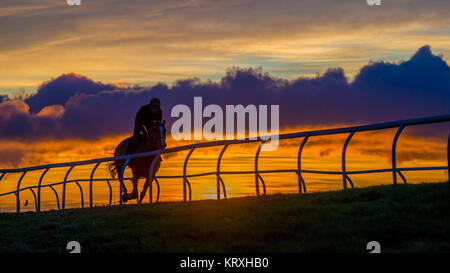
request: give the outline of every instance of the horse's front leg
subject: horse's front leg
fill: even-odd
[[[128,192],[127,187],[126,189],[125,183],[122,184],[123,188],[123,193],[125,196]]]
[[[139,202],[141,203],[145,196],[146,192],[149,187],[150,183],[153,183],[154,178],[155,179],[157,171],[159,170],[161,162],[161,158],[158,158],[158,159],[155,165],[153,170],[151,179],[150,180],[148,176],[143,187],[143,189],[140,195],[140,197]],[[153,161],[153,158],[152,159]]]
[[[144,184],[143,189],[140,195],[139,203],[143,203],[142,202],[146,194],[147,190],[149,186],[149,179],[147,178]]]

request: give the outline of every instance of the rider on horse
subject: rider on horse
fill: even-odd
[[[125,139],[117,146],[114,152],[114,156],[119,156],[123,155],[147,152],[159,149],[164,149],[166,146],[165,138],[166,130],[164,126],[165,122],[162,119],[162,112],[160,108],[160,100],[157,98],[152,98],[149,104],[141,106],[136,115],[133,136]],[[135,199],[138,197],[137,186],[139,178],[143,177],[147,179],[139,200],[141,203],[149,184],[153,180],[162,160],[161,156],[159,155],[153,170],[153,177],[149,177],[149,169],[156,155],[151,156],[135,158],[129,161],[128,166],[132,171],[133,192],[129,194],[124,183],[123,203],[131,199]],[[115,160],[108,166],[112,177],[115,177],[116,173],[120,177],[126,160]]]
[[[156,97],[151,99],[149,104],[141,106],[135,117],[135,123],[133,135],[128,145],[127,149],[126,154],[131,154],[135,153],[137,149],[147,133],[148,133],[152,122],[156,121],[161,122],[162,120],[162,112],[160,108],[160,100]]]

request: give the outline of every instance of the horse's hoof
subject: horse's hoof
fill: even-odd
[[[138,193],[136,192],[134,192],[130,194],[128,198],[131,200],[132,199],[137,199]]]
[[[129,199],[129,194],[124,194],[122,198],[123,203],[126,203],[130,198]]]

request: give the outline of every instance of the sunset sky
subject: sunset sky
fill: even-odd
[[[210,1],[196,0],[163,1],[135,0],[81,0],[81,6],[67,6],[65,0],[2,0],[0,6],[0,168],[9,168],[110,156],[118,142],[132,133],[135,112],[153,96],[161,98],[164,116],[169,130],[175,119],[170,117],[171,108],[178,103],[193,105],[193,96],[202,96],[205,104],[280,105],[280,128],[282,133],[313,129],[372,123],[450,113],[450,69],[448,65],[450,53],[450,0],[382,0],[382,6],[368,6],[365,0],[247,0]],[[445,147],[450,125],[446,124],[406,130],[398,158],[401,164],[442,165],[445,160]],[[394,131],[382,131],[375,137],[363,134],[350,153],[355,168],[390,165],[390,147]],[[340,153],[345,136],[312,143],[310,153],[306,155],[313,167],[340,166]],[[268,166],[294,164],[298,142],[279,148],[279,163],[267,162]],[[239,150],[236,157],[255,153],[252,147]],[[186,144],[169,139],[169,147]],[[439,180],[446,175],[442,172],[429,179]],[[206,160],[212,154],[200,154],[200,160]],[[417,181],[423,181],[428,176],[420,175]],[[175,164],[174,156],[165,163]],[[172,164],[165,172],[171,172]]]
[[[448,15],[450,2],[445,0],[384,0],[381,6],[368,6],[365,0],[284,0],[280,1],[252,0],[206,1],[202,0],[156,1],[128,0],[83,0],[81,7],[68,7],[64,0],[3,0],[0,6],[0,93],[11,94],[22,89],[33,93],[42,82],[66,72],[75,72],[103,82],[114,83],[153,84],[161,81],[169,83],[182,78],[198,77],[202,79],[220,80],[226,69],[234,66],[247,67],[263,67],[264,71],[280,77],[293,78],[324,73],[329,67],[343,67],[350,79],[369,61],[392,61],[405,60],[416,50],[425,44],[431,45],[435,53],[450,56],[450,19]]]

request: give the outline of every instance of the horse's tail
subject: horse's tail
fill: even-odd
[[[117,177],[120,177],[120,173],[125,163],[125,160],[116,160],[112,162],[107,166],[107,167],[110,174],[114,180],[117,174]],[[116,147],[116,148],[114,152],[114,156],[117,156],[124,155],[129,142],[129,138],[128,138],[124,140]]]
[[[123,168],[123,163],[121,167],[119,161],[113,161],[107,165],[107,168],[112,178],[115,179],[116,175],[119,177],[119,169],[120,171],[122,166]]]

